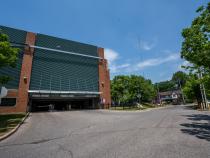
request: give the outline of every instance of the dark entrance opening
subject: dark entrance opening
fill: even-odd
[[[30,111],[34,112],[39,111],[63,111],[76,110],[89,109],[93,109],[97,108],[97,103],[98,99],[96,98],[87,98],[85,99],[68,99],[64,100],[58,99],[31,99],[30,102]]]

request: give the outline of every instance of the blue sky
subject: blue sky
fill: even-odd
[[[0,25],[2,25],[55,36],[68,39],[91,44],[105,48],[106,57],[109,59],[109,65],[112,77],[121,74],[132,74],[143,75],[154,82],[166,80],[169,80],[174,72],[180,70],[180,66],[187,63],[181,59],[179,54],[182,40],[181,33],[182,29],[190,25],[192,20],[196,15],[195,10],[201,5],[206,5],[209,0],[176,0],[172,1],[168,0],[34,0],[21,0],[17,1],[11,0],[1,1],[0,20]]]

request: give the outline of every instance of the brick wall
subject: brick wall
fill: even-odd
[[[98,48],[98,53],[99,57],[103,58],[104,59],[100,59],[99,64],[99,91],[101,92],[100,96],[101,100],[104,100],[104,108],[109,108],[111,104],[111,96],[110,92],[111,94],[110,87],[110,77],[108,67],[107,61],[104,57],[104,49],[102,48]]]
[[[34,49],[27,46],[26,45],[23,58],[21,71],[19,85],[19,89],[17,90],[9,90],[7,96],[5,97],[17,97],[16,105],[11,107],[0,107],[0,113],[4,113],[21,112],[26,112],[28,103],[28,91],[30,82],[32,63],[33,59],[33,55]],[[34,33],[28,32],[26,38],[26,44],[33,45],[35,44],[35,40],[36,36]]]

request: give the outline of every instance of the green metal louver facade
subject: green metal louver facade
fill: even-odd
[[[23,56],[23,47],[21,47],[19,52],[18,57],[17,63],[15,68],[8,67],[4,67],[0,69],[0,76],[2,76],[6,75],[11,77],[11,80],[5,85],[1,85],[0,83],[0,87],[3,86],[4,86],[8,89],[18,89],[20,76],[22,62]],[[27,35],[26,31],[24,31],[7,27],[3,26],[0,26],[0,32],[8,35],[9,36],[9,40],[10,42],[21,43],[25,43],[26,33]]]
[[[74,55],[48,50],[44,50],[37,48],[35,48],[32,67],[32,71],[30,85],[30,90],[36,90],[59,91],[83,91],[98,92],[98,63],[98,59],[81,56]],[[94,56],[98,57],[97,51],[97,47],[90,45],[54,37],[40,34],[37,34],[36,41],[35,45],[41,47],[71,52],[88,55]]]

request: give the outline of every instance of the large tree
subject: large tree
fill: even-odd
[[[180,86],[184,86],[188,78],[188,75],[185,73],[181,71],[178,71],[174,73],[171,80]]]
[[[5,67],[15,67],[16,65],[17,57],[19,49],[11,47],[8,36],[7,35],[0,32],[0,68]],[[4,76],[0,74],[0,84],[4,84],[8,82],[10,80],[10,76]]]
[[[202,67],[207,70],[209,71],[210,69],[210,1],[206,7],[202,6],[197,9],[197,13],[199,13],[198,17],[195,18],[192,22],[191,26],[187,28],[183,29],[182,34],[184,40],[182,44],[181,55],[181,57],[185,59],[197,67]]]
[[[141,97],[141,101],[148,102],[150,102],[155,96],[155,89],[150,80],[146,80],[144,77],[135,75],[128,76],[124,75],[118,75],[120,76],[115,76],[113,80],[111,82],[111,88],[112,100],[116,102],[125,103],[131,103],[138,102]]]
[[[128,99],[128,86],[129,78],[130,77],[121,75],[119,76],[115,76],[113,80],[111,82],[111,92],[112,100],[114,100],[116,102],[126,102]]]
[[[200,89],[200,82],[197,76],[198,75],[193,74],[189,74],[188,80],[187,80],[185,85],[183,89],[183,91],[188,100],[194,101],[195,100],[196,100],[199,106],[200,106],[200,105],[202,101],[202,99]]]
[[[176,89],[176,83],[171,80],[167,81],[162,81],[158,83],[155,83],[155,87],[161,92],[170,91]]]
[[[181,57],[185,59],[191,63],[191,65],[186,68],[190,68],[190,72],[195,75],[193,75],[189,76],[189,80],[188,80],[184,89],[185,94],[189,97],[193,97],[197,99],[198,103],[201,102],[201,96],[199,88],[199,86],[203,84],[206,89],[206,93],[208,98],[210,95],[210,43],[210,1],[206,6],[202,6],[198,8],[196,12],[199,14],[192,22],[191,26],[187,28],[183,29],[182,34],[184,40],[182,44],[181,55]],[[199,75],[202,74],[202,78],[196,76],[201,76]]]
[[[151,81],[152,80],[145,79],[144,77],[135,75],[131,75],[130,78],[130,82],[129,91],[131,94],[131,98],[129,99],[137,101],[139,100],[139,97],[141,97],[141,100],[145,102],[148,102],[152,100],[155,96],[155,89]]]

